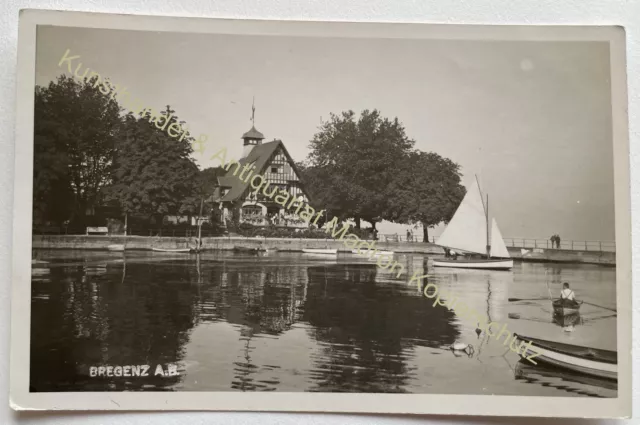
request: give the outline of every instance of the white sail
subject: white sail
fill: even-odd
[[[490,256],[493,257],[506,258],[510,258],[509,253],[505,245],[503,238],[496,222],[495,218],[492,219],[491,235],[491,239]]]
[[[474,180],[473,184],[469,187],[463,200],[446,228],[438,240],[436,245],[475,253],[486,254],[487,236],[487,224],[484,206],[481,193],[477,181]]]

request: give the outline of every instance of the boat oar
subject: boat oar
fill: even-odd
[[[581,302],[584,304],[590,305],[592,306],[601,308],[612,311],[617,313],[617,310],[612,308],[607,307],[595,304],[584,301]]]
[[[528,299],[518,298],[508,298],[509,303],[510,302],[517,301],[528,301],[539,300],[546,301],[549,299],[545,298],[532,298]]]
[[[530,321],[546,323],[549,321],[540,319],[532,318],[525,318],[521,317],[519,313],[509,313],[508,316],[509,319],[525,320]]]
[[[545,269],[545,282],[548,290],[549,296],[549,300],[553,300],[553,295],[552,297],[551,291],[549,286],[548,281],[547,269]]]

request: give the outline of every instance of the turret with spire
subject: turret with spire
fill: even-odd
[[[251,118],[252,126],[250,130],[243,134],[242,138],[244,142],[244,146],[243,153],[241,158],[247,157],[251,151],[256,145],[260,145],[264,139],[264,135],[255,128],[255,97],[252,106],[252,114]]]

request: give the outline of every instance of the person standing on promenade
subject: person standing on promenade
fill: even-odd
[[[406,234],[406,238],[407,242],[410,242],[411,240],[411,234],[410,230],[407,230]]]
[[[561,239],[559,235],[556,235],[556,239],[557,249],[560,249],[561,245]]]
[[[555,234],[551,236],[550,239],[551,243],[551,247],[552,249],[554,248],[555,240]]]

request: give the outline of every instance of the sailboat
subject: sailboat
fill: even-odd
[[[469,187],[465,196],[445,230],[437,241],[436,245],[464,252],[484,255],[484,258],[433,259],[433,267],[442,267],[474,269],[509,270],[514,266],[509,254],[495,219],[491,219],[491,226],[489,226],[488,195],[485,202],[476,176],[474,183]]]

